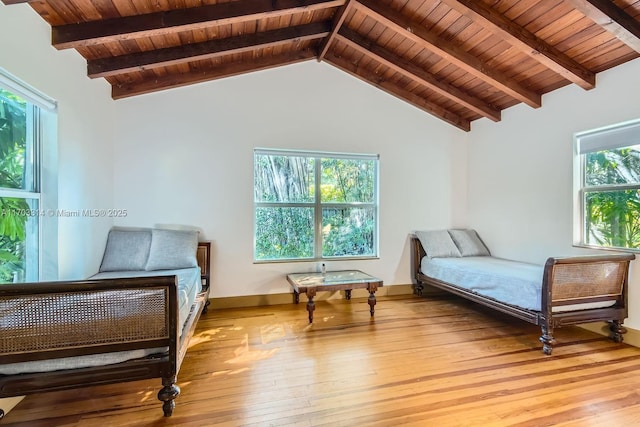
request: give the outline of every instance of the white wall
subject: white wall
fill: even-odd
[[[128,217],[116,221],[117,225],[150,226],[158,224],[194,225],[202,229],[202,239],[213,240],[212,297],[222,297],[291,292],[284,277],[286,272],[309,271],[316,267],[311,263],[253,264],[253,148],[268,147],[380,154],[380,260],[327,263],[329,268],[359,268],[382,278],[386,285],[411,283],[407,234],[417,228],[444,227],[464,220],[465,152],[463,132],[324,63],[309,62],[251,74],[117,101],[114,164],[115,208],[128,209]]]
[[[110,86],[103,80],[91,81],[86,74],[86,61],[75,51],[58,51],[51,46],[51,27],[26,4],[9,6],[0,3],[0,66],[35,88],[58,101],[58,208],[67,210],[112,208],[113,199],[113,165],[112,132],[114,104],[110,97]],[[60,279],[84,278],[96,272],[99,266],[108,230],[113,222],[111,218],[80,218],[58,218],[58,274]]]
[[[504,111],[502,122],[494,123],[487,121],[478,122],[469,136],[468,153],[468,211],[469,225],[477,229],[495,255],[532,262],[543,263],[547,257],[591,253],[596,251],[572,247],[573,189],[573,133],[640,118],[640,60],[636,60],[597,75],[597,87],[589,92],[572,85],[543,96],[543,107],[535,110],[525,106],[517,106]],[[626,325],[640,330],[640,260],[632,263],[630,286],[630,315]]]

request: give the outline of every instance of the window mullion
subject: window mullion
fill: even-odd
[[[42,173],[40,165],[42,164],[42,148],[43,132],[41,111],[34,106],[33,110],[34,118],[34,143],[32,149],[33,162],[34,168],[32,169],[33,177],[33,192],[42,193],[42,183],[41,181]]]
[[[633,183],[629,184],[618,184],[602,185],[598,185],[584,186],[584,192],[594,192],[613,191],[636,190],[640,189],[640,183]]]
[[[315,168],[314,170],[315,174],[314,184],[315,188],[314,191],[315,197],[314,222],[315,226],[314,241],[314,258],[318,259],[322,258],[323,254],[322,247],[323,247],[322,236],[322,199],[321,188],[322,171],[321,158],[317,157],[316,156],[314,164]]]
[[[32,192],[28,191],[20,190],[5,188],[0,187],[0,197],[22,198],[23,199],[40,199],[40,193]]]

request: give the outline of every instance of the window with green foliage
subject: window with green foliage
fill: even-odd
[[[34,281],[39,280],[39,267],[40,263],[39,250],[41,208],[40,163],[41,133],[40,118],[41,108],[18,94],[13,90],[6,89],[0,80],[0,283]],[[0,75],[8,82],[6,75]]]
[[[580,210],[580,227],[578,243],[587,246],[640,250],[640,120],[607,128],[576,134],[577,156],[576,166],[579,171],[580,185],[578,191]]]
[[[254,154],[254,200],[255,212],[254,257],[255,261],[312,260],[338,258],[368,258],[377,256],[378,180],[378,155],[365,155],[255,149]]]

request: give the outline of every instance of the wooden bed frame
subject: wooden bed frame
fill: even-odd
[[[88,322],[104,320],[105,313],[111,307],[136,313],[139,327],[129,335],[122,332],[128,328],[118,324],[118,317],[112,317],[113,327],[100,329],[100,337],[85,332],[77,333],[61,331],[60,322],[55,330],[59,314],[54,308],[48,312],[24,312],[26,337],[4,336],[0,327],[0,356],[4,364],[97,354],[109,352],[168,347],[168,352],[109,365],[44,372],[9,375],[0,375],[0,398],[18,396],[90,386],[156,378],[161,378],[163,387],[158,393],[158,399],[163,402],[164,417],[171,416],[180,390],[176,384],[178,372],[201,314],[205,311],[209,296],[209,268],[210,246],[207,241],[199,244],[197,259],[202,271],[203,290],[196,297],[180,335],[179,328],[178,276],[159,276],[130,278],[48,282],[0,285],[0,306],[18,301],[27,304],[46,300],[49,307],[55,307],[55,302],[64,299],[67,304],[70,298],[80,304],[89,304],[98,300],[102,309],[98,314],[86,309],[83,315]],[[159,335],[157,326],[146,331],[144,325],[153,319],[156,325],[161,322],[164,331]],[[130,299],[131,292],[139,293],[145,303]],[[0,420],[5,415],[0,407]]]
[[[412,272],[415,279],[414,290],[415,295],[422,295],[425,284],[454,294],[536,325],[541,326],[542,334],[540,338],[545,354],[550,355],[554,344],[553,329],[560,326],[598,321],[606,321],[610,323],[611,338],[616,342],[622,342],[626,330],[622,325],[628,315],[627,302],[628,270],[630,261],[636,258],[634,254],[599,255],[563,258],[548,258],[545,264],[542,282],[542,292],[541,311],[528,310],[480,295],[455,285],[429,277],[420,272],[420,262],[426,254],[417,236],[411,236],[412,252]],[[580,309],[559,312],[553,311],[554,307],[597,302],[614,301],[614,305],[604,308]],[[616,273],[617,280],[597,281],[593,279],[594,273],[606,267]]]

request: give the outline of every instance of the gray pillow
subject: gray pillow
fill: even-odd
[[[149,253],[152,237],[150,229],[144,230],[134,230],[112,229],[109,233],[103,258],[99,271],[101,272],[112,271],[129,271],[144,270]]]
[[[198,242],[198,232],[195,230],[175,230],[153,229],[149,255],[145,270],[149,271],[154,270],[160,270],[188,268],[197,266],[196,254]]]
[[[448,230],[455,244],[463,257],[472,256],[490,256],[490,253],[488,249],[480,239],[475,230],[467,229],[461,230]]]
[[[433,230],[431,231],[416,231],[415,233],[422,245],[426,253],[429,258],[446,257],[461,257],[460,251],[457,248],[447,230]]]

